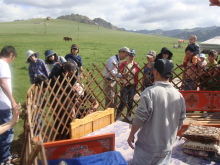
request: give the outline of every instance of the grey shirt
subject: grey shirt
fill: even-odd
[[[172,147],[175,141],[177,132],[180,128],[186,116],[185,111],[186,113],[185,103],[184,99],[180,92],[176,89],[168,82],[156,82],[155,85],[147,88],[142,92],[139,105],[136,110],[135,115],[133,122],[135,126],[141,127],[138,134],[138,138],[136,144],[139,147],[148,152],[157,152],[168,151],[172,150]]]

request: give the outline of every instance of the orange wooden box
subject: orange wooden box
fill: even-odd
[[[97,154],[109,151],[114,151],[115,149],[115,133],[109,133],[107,134],[97,135],[86,137],[75,139],[64,140],[45,143],[44,142],[44,146],[46,153],[47,160],[56,159],[68,159]]]

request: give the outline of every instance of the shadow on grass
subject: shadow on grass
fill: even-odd
[[[11,145],[11,151],[10,149],[11,153],[12,154],[18,155],[19,158],[21,155],[23,144],[23,132],[22,135],[21,133],[15,141],[14,139]]]

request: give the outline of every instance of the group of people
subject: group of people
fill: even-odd
[[[141,94],[140,101],[135,113],[130,134],[127,141],[130,147],[134,149],[133,165],[160,164],[169,164],[172,152],[172,147],[175,142],[177,132],[182,126],[186,111],[184,98],[177,89],[175,89],[169,81],[172,76],[174,65],[171,59],[173,54],[165,47],[158,58],[154,50],[147,52],[146,57],[150,64],[146,64],[146,70],[152,70],[154,80],[154,85],[147,86]],[[134,89],[137,85],[137,79],[140,69],[138,64],[133,61],[135,56],[135,51],[126,47],[122,47],[116,55],[111,57],[108,59],[104,73],[105,78],[104,85],[105,94],[107,95],[106,100],[106,104],[114,107],[114,102],[110,99],[115,97],[116,85],[116,78],[120,78],[122,83],[121,96],[122,100],[118,108],[117,115],[120,115],[120,111],[122,110],[125,103],[125,95],[127,95],[126,103],[128,103],[129,109],[134,95]],[[134,135],[139,129],[138,138],[134,146],[133,147],[134,140]],[[126,61],[121,62],[121,60],[128,58]]]
[[[220,88],[217,84],[213,84],[213,79],[210,77],[217,77],[218,80],[220,75],[218,75],[220,71],[220,59],[218,63],[218,52],[215,50],[210,50],[208,53],[208,63],[206,60],[206,55],[200,52],[200,49],[199,44],[196,43],[197,39],[197,36],[193,35],[191,35],[189,39],[189,44],[185,50],[185,55],[182,66],[185,70],[182,76],[183,82],[182,86],[183,90],[197,90],[198,85],[200,90],[220,90]]]
[[[16,157],[10,153],[10,146],[13,139],[14,132],[13,127],[18,121],[19,117],[21,113],[21,104],[16,102],[12,95],[11,78],[11,73],[9,65],[17,56],[17,52],[13,46],[6,46],[1,49],[0,55],[0,164],[10,164],[12,160]],[[26,53],[27,60],[26,61],[29,65],[29,72],[30,80],[31,84],[39,85],[43,82],[47,82],[51,78],[51,86],[55,83],[55,79],[59,77],[59,80],[62,81],[65,75],[70,78],[73,74],[77,77],[82,71],[82,58],[78,55],[79,47],[76,43],[71,46],[71,53],[67,54],[65,58],[50,50],[45,50],[45,61],[38,58],[40,53],[29,50]],[[88,99],[92,104],[91,108],[88,113],[91,113],[97,109],[99,105],[97,101],[85,92],[80,94],[80,98],[88,96]],[[76,83],[76,78],[73,78],[71,83],[74,87],[74,91],[78,92],[82,91],[82,84]],[[72,108],[72,116],[75,116],[75,112]],[[82,105],[83,104],[80,100],[78,104]]]
[[[59,63],[62,64],[63,64],[66,62],[71,62],[76,64],[77,66],[77,71],[78,75],[81,71],[82,73],[82,59],[80,55],[78,54],[79,52],[79,46],[76,44],[72,44],[74,45],[71,45],[70,53],[65,56],[65,58],[61,56],[57,56],[59,55],[57,53],[52,51],[53,50],[46,50],[44,54],[45,54],[45,61],[41,59],[39,59],[39,52],[35,52],[31,50],[28,50],[26,53],[26,57],[27,61],[25,62],[29,63],[29,75],[31,84],[34,84],[34,79],[39,75],[43,75],[48,78],[49,78],[50,72],[52,72],[54,66]]]
[[[158,55],[153,49],[146,54],[147,63],[144,67],[144,72],[143,81],[144,87],[142,91],[139,104],[134,114],[131,131],[127,141],[130,147],[134,149],[133,165],[158,164],[169,164],[172,152],[172,147],[176,139],[176,135],[182,124],[186,116],[185,100],[178,90],[171,85],[170,81],[174,67],[172,60],[173,54],[168,48],[164,47]],[[107,60],[104,72],[104,80],[103,89],[105,93],[105,99],[106,107],[110,107],[115,108],[117,101],[115,95],[117,91],[117,86],[116,79],[120,79],[121,86],[120,93],[122,99],[118,107],[116,114],[119,118],[126,104],[128,105],[127,112],[128,119],[131,120],[131,110],[133,107],[133,100],[138,83],[138,76],[140,69],[138,63],[134,61],[136,54],[135,50],[124,46],[118,50],[118,54],[111,57]],[[16,56],[16,50],[11,46],[5,46],[0,53],[0,121],[1,126],[0,145],[0,163],[4,163],[11,159],[10,151],[10,144],[13,138],[13,130],[12,126],[16,123],[19,117],[21,105],[17,104],[12,95],[11,84],[11,74],[8,64],[12,62]],[[59,56],[54,52],[50,50],[45,50],[45,61],[38,59],[39,53],[31,50],[27,51],[27,63],[29,63],[29,74],[31,84],[39,85],[41,81],[46,81],[50,78],[52,87],[55,83],[57,77],[62,81],[65,75],[68,77],[79,76],[82,71],[82,58],[78,55],[79,49],[79,45],[73,44],[71,47],[71,53],[66,55],[65,58]],[[194,89],[195,81],[194,73],[188,73],[193,71],[191,70],[187,71],[187,66],[198,70],[198,65],[205,67],[210,67],[217,66],[217,60],[218,54],[215,50],[211,50],[208,54],[208,63],[204,62],[206,58],[204,54],[200,54],[199,46],[196,42],[196,36],[190,36],[189,44],[185,50],[185,55],[182,66],[186,71],[182,78],[184,78],[183,89],[187,90]],[[72,78],[71,83],[75,88],[76,92],[82,93],[82,86],[76,82],[76,78]],[[94,103],[94,112],[98,106],[97,101],[89,97]],[[134,134],[139,131],[137,140],[134,148]],[[39,76],[44,77],[43,79],[39,79]],[[12,119],[12,110],[14,111]]]
[[[144,67],[144,73],[143,80],[144,88],[140,98],[139,104],[135,111],[130,134],[127,141],[130,147],[134,149],[133,165],[158,164],[169,164],[172,152],[172,148],[175,142],[177,133],[181,127],[186,116],[185,100],[178,90],[171,85],[170,81],[174,67],[172,60],[173,55],[171,51],[165,47],[164,47],[158,55],[152,50],[147,53],[146,56],[148,62]],[[108,59],[104,73],[105,79],[104,86],[105,94],[107,95],[106,100],[106,105],[113,107],[115,107],[117,100],[113,100],[117,91],[116,78],[120,78],[122,87],[120,93],[122,99],[115,116],[119,117],[124,105],[127,104],[127,116],[129,121],[130,115],[133,99],[135,93],[134,90],[137,86],[137,81],[138,73],[140,70],[138,64],[133,61],[135,51],[126,47],[122,47],[116,55],[111,57]],[[206,69],[213,67],[219,68],[219,63],[217,62],[218,52],[214,50],[210,50],[208,54],[208,60],[207,64],[205,54],[200,53],[199,46],[196,42],[197,38],[194,34],[189,39],[189,44],[186,48],[182,66],[185,70],[183,77],[184,82],[183,87],[184,90],[191,90],[195,89],[195,80],[199,74],[199,76],[204,76],[208,73],[199,72],[196,75],[197,69],[206,67]],[[139,131],[134,148],[134,134]],[[119,61],[127,58],[128,56],[128,60],[123,62]],[[207,74],[212,74],[213,70]]]

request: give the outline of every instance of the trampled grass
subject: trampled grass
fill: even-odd
[[[125,46],[136,50],[136,56],[135,61],[139,63],[141,67],[146,61],[145,54],[150,50],[155,50],[158,54],[162,47],[167,47],[174,53],[173,59],[174,63],[181,64],[184,54],[184,49],[174,49],[172,44],[178,44],[177,39],[159,36],[148,35],[128,32],[113,30],[91,25],[83,24],[77,22],[53,19],[54,20],[36,19],[30,19],[30,20],[10,22],[6,23],[0,23],[0,46],[1,48],[6,45],[11,45],[15,47],[18,53],[18,56],[15,61],[11,64],[13,88],[13,94],[17,102],[23,103],[25,102],[26,92],[31,85],[29,81],[28,68],[28,64],[25,63],[26,59],[26,51],[30,49],[34,51],[38,51],[41,55],[40,58],[44,60],[44,54],[45,50],[50,49],[63,56],[70,52],[70,48],[71,44],[75,43],[79,44],[80,48],[79,54],[82,56],[83,62],[83,67],[90,69],[92,68],[92,63],[99,65],[106,62],[109,57],[118,53],[118,49]],[[15,140],[17,140],[23,131],[23,122],[21,119],[16,126]],[[64,36],[72,37],[73,41],[63,41]],[[186,48],[186,43],[181,45]]]

